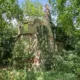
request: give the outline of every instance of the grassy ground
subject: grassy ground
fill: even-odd
[[[77,80],[74,74],[70,73],[66,73],[58,72],[51,70],[53,71],[43,72],[44,71],[35,72],[35,74],[32,73],[34,72],[27,73],[26,70],[16,70],[14,69],[12,70],[5,68],[4,69],[0,69],[0,80]],[[28,77],[31,77],[29,78],[27,78],[27,77],[28,74]]]

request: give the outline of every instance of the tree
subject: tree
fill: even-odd
[[[24,4],[23,5],[23,10],[25,15],[28,16],[32,16],[36,17],[43,16],[44,15],[43,11],[43,7],[41,3],[40,5],[40,3],[35,1],[36,2],[32,2],[31,0],[25,0]]]
[[[58,67],[58,69],[56,66],[57,71],[59,69],[61,69],[61,71],[63,70],[65,72],[74,73],[79,79],[80,73],[77,71],[80,70],[79,66],[80,67],[79,65],[78,65],[80,61],[80,54],[79,56],[80,51],[79,49],[80,45],[78,44],[80,44],[80,40],[79,40],[80,38],[79,39],[80,34],[80,15],[79,17],[80,13],[80,6],[79,8],[80,4],[80,1],[78,0],[73,0],[75,1],[71,0],[56,0],[52,1],[54,0],[49,0],[49,1],[51,5],[53,10],[55,9],[54,13],[52,10],[52,14],[53,16],[55,11],[57,15],[56,23],[57,21],[56,25],[57,23],[57,28],[56,33],[57,31],[56,35],[57,33],[57,39],[63,42],[65,50],[65,52],[64,50],[61,54],[60,52],[58,56],[57,54],[57,58],[55,58],[58,59],[59,56],[61,57],[58,62],[56,61],[58,60],[54,61],[56,62]],[[67,70],[64,70],[64,69],[67,65]],[[59,61],[61,60],[61,64]],[[58,63],[60,64],[59,66]]]
[[[50,3],[53,8],[52,9],[52,14],[53,16],[55,11],[57,16],[56,22],[58,23],[56,23],[59,29],[60,28],[61,28],[65,35],[66,37],[67,35],[69,39],[67,39],[67,42],[71,43],[71,45],[75,43],[71,40],[73,39],[77,39],[75,38],[79,37],[79,30],[76,29],[80,27],[79,22],[80,21],[79,18],[79,12],[80,14],[79,10],[80,8],[79,7],[79,3],[78,5],[79,1],[77,0],[73,0],[75,1],[69,0],[58,0],[54,1],[56,0],[52,1],[54,0],[49,0]],[[58,38],[60,36],[58,33]],[[65,41],[64,38],[63,40]]]
[[[22,21],[22,13],[23,15],[22,11],[19,6],[17,2],[17,0],[11,0],[13,1],[9,0],[2,0],[4,1],[0,0],[0,8],[1,6],[0,11],[0,24],[1,22],[0,27],[0,62],[2,65],[3,61],[4,60],[8,60],[8,58],[12,56],[11,51],[12,51],[14,38],[12,37],[15,35],[16,31],[15,32],[15,27],[12,25],[11,20],[16,19],[19,21]]]

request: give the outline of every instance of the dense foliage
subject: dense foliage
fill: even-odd
[[[2,0],[4,1],[0,0],[0,8],[1,6],[0,11],[0,63],[3,64],[1,63],[5,64],[6,59],[8,62],[8,57],[9,59],[12,55],[11,52],[13,47],[14,37],[17,31],[16,29],[12,24],[12,20],[17,19],[19,21],[23,20],[22,19],[22,10],[20,9],[18,4],[16,0],[11,0],[13,1],[9,0]]]
[[[56,12],[57,17],[56,22],[57,26],[56,33],[56,40],[63,43],[64,49],[61,53],[58,53],[60,54],[56,56],[58,57],[55,57],[57,61],[55,61],[57,64],[56,68],[54,69],[58,70],[63,71],[63,73],[65,72],[70,73],[74,73],[76,77],[77,76],[79,79],[80,62],[79,64],[80,60],[80,54],[79,56],[80,52],[79,48],[80,46],[79,47],[80,39],[79,41],[80,37],[80,33],[79,35],[80,31],[80,27],[79,23],[80,23],[79,17],[80,13],[79,9],[80,11],[79,5],[80,7],[79,3],[80,1],[78,0],[73,0],[75,1],[71,0],[56,0],[52,1],[54,0],[49,0],[50,3],[52,7],[52,15],[55,15]]]
[[[38,2],[34,2],[30,0],[25,0],[22,7],[19,6],[17,0],[0,0],[0,41],[0,64],[1,66],[5,64],[9,66],[7,68],[1,67],[0,68],[0,79],[3,80],[44,80],[79,80],[80,78],[80,1],[78,0],[48,0],[51,6],[51,15],[55,17],[57,17],[55,21],[56,26],[54,27],[53,23],[51,22],[55,20],[52,20],[50,21],[53,33],[53,38],[55,35],[54,42],[54,48],[51,48],[49,38],[49,32],[45,25],[42,29],[40,25],[37,30],[38,30],[37,38],[38,40],[38,45],[41,52],[41,56],[40,57],[42,61],[40,66],[39,68],[35,70],[32,68],[32,64],[33,64],[32,60],[34,57],[35,49],[33,45],[34,44],[36,44],[32,42],[35,40],[32,40],[31,43],[28,39],[28,37],[26,40],[21,38],[19,40],[18,36],[16,39],[17,31],[17,27],[13,25],[12,24],[13,21],[12,20],[16,19],[19,24],[21,24],[20,23],[24,25],[23,22],[24,17],[27,17],[31,19],[34,17],[43,17],[44,14],[42,8],[44,7]],[[58,50],[56,52],[56,47],[57,45],[57,49],[60,47],[56,44],[59,43],[63,47]],[[24,33],[25,32],[28,30],[26,26]],[[30,71],[28,70],[31,69]],[[31,49],[32,48],[34,49]]]
[[[43,7],[42,4],[37,1],[34,1],[34,2],[31,0],[25,0],[23,4],[23,7],[22,8],[24,12],[24,15],[28,16],[32,16],[36,17],[43,16],[44,15],[43,11]]]

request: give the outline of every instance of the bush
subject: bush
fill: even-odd
[[[59,72],[52,70],[53,71],[45,72],[44,77],[45,75],[45,80],[76,80],[76,78],[75,74],[71,73],[67,73]]]
[[[3,80],[26,80],[27,74],[26,76],[26,71],[24,70],[12,70],[10,71],[6,69],[4,69],[0,71],[0,79]]]

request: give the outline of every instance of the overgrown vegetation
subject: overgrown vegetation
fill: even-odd
[[[56,15],[57,17],[56,21],[55,26],[53,25],[52,20],[50,22],[52,29],[54,39],[54,45],[53,43],[54,48],[53,48],[49,45],[51,45],[49,38],[49,32],[46,26],[39,26],[37,30],[38,30],[37,36],[38,42],[38,48],[34,48],[33,44],[36,44],[32,41],[34,41],[34,39],[33,37],[31,41],[27,38],[28,39],[16,37],[17,33],[17,27],[14,25],[12,25],[12,20],[16,19],[18,23],[22,23],[19,25],[23,24],[24,20],[23,22],[24,17],[30,17],[31,20],[31,17],[43,17],[44,15],[44,13],[42,9],[43,5],[37,2],[33,2],[30,0],[25,0],[25,3],[24,3],[22,8],[20,8],[19,3],[18,5],[17,0],[0,0],[0,7],[1,5],[0,14],[0,80],[80,80],[80,1],[78,0],[49,0],[49,2],[52,8],[52,12],[51,15],[54,16]],[[40,60],[41,58],[41,63],[39,68],[38,69],[34,69],[33,64],[33,60],[35,56],[34,53],[37,51],[34,49],[38,49],[41,51]],[[57,51],[55,50],[56,48],[56,44],[57,46]],[[60,44],[62,46],[62,47],[63,48],[59,47]],[[26,29],[25,32],[27,31]],[[56,33],[56,38],[55,36]],[[56,43],[59,43],[59,45],[58,44]],[[61,49],[58,49],[59,48]]]

